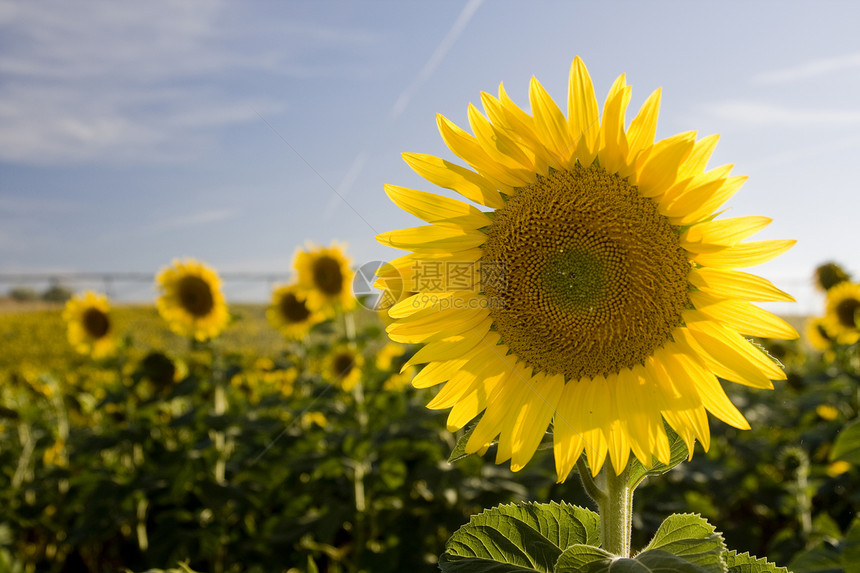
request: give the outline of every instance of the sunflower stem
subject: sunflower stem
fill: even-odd
[[[356,563],[360,563],[367,539],[368,517],[368,510],[369,504],[365,484],[365,479],[370,469],[370,464],[365,455],[361,454],[353,463],[353,481],[356,515],[356,521],[354,531],[355,549],[354,558]],[[362,378],[359,378],[352,390],[353,397],[355,402],[356,419],[361,437],[365,437],[368,432],[368,417]],[[352,351],[357,351],[355,318],[351,312],[341,310],[343,322],[344,334]]]
[[[600,515],[601,535],[603,549],[617,556],[630,557],[630,549],[632,526],[632,505],[633,489],[628,485],[629,477],[629,465],[617,476],[610,463],[606,463],[597,478],[601,483],[605,496],[602,503],[597,500]]]

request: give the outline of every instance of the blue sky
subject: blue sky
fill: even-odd
[[[771,307],[782,312],[818,312],[821,304],[809,284],[814,266],[831,258],[860,275],[858,184],[854,171],[860,151],[860,44],[856,32],[860,8],[853,2],[595,2],[543,1],[375,2],[0,2],[0,272],[156,271],[176,257],[197,257],[220,271],[256,271],[289,275],[293,253],[306,241],[345,241],[355,263],[397,257],[399,253],[376,244],[374,234],[418,223],[389,203],[382,190],[385,183],[433,191],[399,157],[406,150],[452,158],[436,132],[436,112],[466,126],[466,106],[503,82],[510,95],[526,109],[528,79],[535,74],[558,102],[564,102],[570,61],[579,54],[589,67],[601,102],[616,75],[626,72],[635,110],[655,87],[664,88],[658,138],[689,130],[722,135],[711,165],[735,163],[735,172],[751,178],[729,203],[731,216],[762,214],[775,219],[759,238],[797,238],[797,246],[777,260],[753,269],[799,297],[799,305]],[[233,298],[265,298],[267,284],[238,289]],[[148,288],[119,295],[146,299]]]

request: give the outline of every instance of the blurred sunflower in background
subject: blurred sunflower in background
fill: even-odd
[[[696,439],[709,448],[708,412],[736,428],[749,429],[747,421],[728,399],[717,377],[757,388],[773,388],[771,380],[786,379],[779,365],[744,336],[792,339],[798,335],[790,325],[749,302],[795,300],[764,279],[735,270],[769,261],[795,244],[789,240],[741,242],[771,223],[765,216],[718,219],[716,210],[740,188],[746,177],[730,176],[731,165],[705,170],[718,136],[699,138],[691,131],[654,142],[661,91],[652,93],[626,129],[625,111],[632,93],[622,74],[610,89],[600,116],[589,73],[577,57],[570,71],[567,118],[534,77],[529,88],[531,115],[517,106],[500,85],[498,97],[481,93],[485,115],[472,105],[467,109],[472,135],[440,115],[437,122],[444,142],[469,168],[429,155],[406,153],[403,158],[422,177],[490,210],[435,194],[388,185],[385,190],[394,203],[430,225],[380,234],[380,243],[412,252],[379,272],[381,286],[399,280],[418,293],[390,308],[389,337],[396,342],[425,344],[406,364],[427,364],[412,382],[418,388],[446,383],[427,407],[450,410],[447,427],[455,432],[480,415],[466,446],[466,453],[483,451],[497,440],[497,464],[510,460],[514,472],[528,463],[551,423],[558,480],[565,480],[584,451],[595,476],[608,458],[617,474],[625,469],[631,452],[646,466],[671,457],[664,419],[685,442],[691,457]]]
[[[850,276],[841,266],[834,262],[830,261],[819,265],[815,270],[814,274],[816,287],[825,292],[839,284],[850,280]]]
[[[806,322],[806,337],[811,346],[816,350],[824,352],[829,350],[833,344],[833,341],[828,333],[825,319],[822,317],[816,317]]]
[[[218,336],[229,323],[230,315],[221,290],[220,280],[216,272],[201,262],[191,259],[181,261],[175,260],[171,266],[163,269],[156,277],[156,285],[160,295],[156,301],[158,312],[174,333],[204,341]]]
[[[410,382],[417,372],[417,369],[413,366],[409,366],[401,370],[406,360],[407,346],[395,343],[387,343],[379,352],[376,356],[375,362],[376,368],[384,372],[393,371],[383,382],[383,389],[389,391],[398,391],[409,385]]]
[[[361,371],[364,364],[364,358],[357,350],[348,345],[341,345],[332,349],[324,359],[323,368],[323,375],[327,381],[345,391],[351,391],[358,383],[361,377]]]
[[[271,326],[279,331],[288,339],[302,339],[314,325],[323,321],[326,317],[324,313],[310,303],[308,290],[297,284],[278,287],[273,290],[271,301],[266,313],[267,318]]]
[[[298,283],[308,290],[308,299],[311,305],[317,308],[322,308],[328,306],[348,310],[352,309],[356,302],[351,290],[351,285],[354,274],[350,268],[350,260],[345,254],[345,246],[334,243],[329,247],[310,246],[304,250],[300,250],[295,254],[294,267],[298,274]]]
[[[116,345],[110,315],[110,307],[107,296],[88,291],[79,295],[75,295],[66,303],[63,313],[63,318],[67,326],[67,335],[69,342],[76,351],[82,354],[90,356],[95,359],[102,359],[112,356],[116,350]]]
[[[852,344],[860,340],[860,328],[858,328],[858,319],[860,319],[860,284],[849,282],[840,282],[827,291],[826,309],[824,319],[824,326],[830,338],[841,344]]]

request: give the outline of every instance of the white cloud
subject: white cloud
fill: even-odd
[[[829,58],[825,58],[804,62],[792,67],[762,73],[752,77],[752,83],[759,85],[768,85],[788,83],[809,79],[822,75],[860,69],[860,52]]]
[[[747,101],[727,101],[713,104],[707,107],[708,111],[724,119],[754,125],[798,127],[816,126],[820,127],[833,126],[848,126],[860,124],[860,110],[808,109],[799,109]]]
[[[309,26],[295,20],[273,22],[254,20],[227,2],[192,0],[180,2],[72,3],[58,1],[9,3],[0,6],[0,36],[4,39],[0,56],[0,160],[40,164],[100,160],[130,162],[177,161],[216,138],[215,127],[259,121],[258,114],[275,115],[287,108],[286,102],[255,92],[238,78],[248,72],[299,77],[363,72],[346,66],[340,69],[306,64],[315,49],[343,50],[372,43],[375,39],[363,33],[331,27]]]

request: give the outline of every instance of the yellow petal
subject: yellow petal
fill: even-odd
[[[582,60],[576,56],[571,67],[569,83],[568,108],[568,130],[570,139],[576,146],[576,158],[584,165],[591,165],[596,156],[599,131],[599,119],[597,102],[591,78]]]
[[[680,180],[689,177],[697,176],[703,173],[707,165],[707,163],[715,148],[719,139],[718,133],[704,137],[696,142],[693,149],[679,169],[678,176]]]
[[[396,259],[381,266],[376,272],[380,278],[373,284],[378,288],[389,291],[398,298],[409,293],[437,293],[461,291],[477,292],[480,284],[480,264],[475,263],[483,254],[480,248],[462,251],[434,253],[412,253]]]
[[[534,118],[536,131],[548,149],[553,152],[564,162],[573,154],[574,147],[568,134],[566,119],[559,108],[536,78],[532,77],[529,89],[529,98]]]
[[[447,299],[455,295],[454,292],[437,292],[429,293],[421,292],[406,298],[389,308],[388,313],[391,318],[397,319],[406,317],[432,309],[438,308],[439,301]]]
[[[466,425],[486,408],[490,398],[496,391],[499,384],[509,377],[508,362],[504,359],[504,355],[495,355],[487,357],[485,352],[485,360],[497,361],[501,367],[494,375],[477,378],[473,384],[453,406],[447,420],[447,427],[449,431],[457,431]]]
[[[531,458],[547,430],[558,404],[564,384],[564,377],[560,375],[545,375],[541,377],[536,376],[532,379],[531,392],[529,399],[520,412],[513,426],[512,439],[514,452],[511,461],[511,471],[520,471]]]
[[[504,374],[503,361],[493,361],[477,360],[473,358],[466,366],[445,384],[431,401],[427,404],[427,408],[436,410],[450,408],[480,380]]]
[[[461,358],[438,362],[432,362],[426,365],[412,380],[412,385],[416,388],[428,388],[439,384],[448,380],[460,370],[467,362],[467,358]]]
[[[600,128],[599,148],[598,155],[601,165],[609,172],[617,173],[627,167],[626,162],[629,149],[625,132],[625,112],[630,98],[631,88],[626,85],[624,73],[614,82],[607,96],[603,111],[603,116]]]
[[[706,267],[721,268],[741,268],[759,265],[775,258],[791,248],[797,242],[793,240],[767,240],[742,243],[718,252],[697,254],[693,259],[696,263]]]
[[[496,209],[503,207],[505,203],[494,184],[479,174],[435,156],[415,153],[403,153],[402,157],[413,170],[428,181],[438,186],[456,191],[466,198],[482,205]]]
[[[676,180],[680,164],[693,148],[695,137],[695,132],[685,132],[662,140],[656,143],[647,155],[640,154],[637,164],[637,184],[641,195],[648,197],[658,197],[667,191]]]
[[[707,316],[725,324],[736,330],[743,335],[790,340],[798,338],[798,333],[791,325],[774,315],[745,301],[719,298],[700,291],[689,292],[690,299],[695,308]]]
[[[432,362],[426,365],[412,380],[412,385],[417,388],[428,388],[449,380],[470,361],[476,356],[483,355],[486,359],[489,348],[504,357],[508,349],[502,346],[495,350],[495,346],[501,337],[495,332],[489,332],[485,338],[473,347],[456,358],[438,362]]]
[[[414,354],[404,365],[404,369],[417,364],[421,364],[429,362],[451,360],[461,355],[472,348],[482,340],[489,330],[493,320],[489,317],[475,328],[464,333],[428,343]]]
[[[660,411],[656,406],[659,400],[655,400],[653,394],[658,388],[648,385],[646,380],[641,374],[641,365],[637,371],[626,368],[621,370],[618,374],[618,386],[617,405],[619,417],[627,423],[631,447],[636,457],[646,465],[651,465],[652,453],[656,448],[657,431],[656,427],[660,422]]]
[[[444,141],[451,151],[487,178],[495,182],[508,193],[515,188],[529,185],[533,179],[533,174],[525,170],[510,168],[492,159],[483,149],[474,136],[469,134],[440,114],[437,117],[437,122],[440,133]]]
[[[701,351],[697,353],[708,368],[721,378],[753,387],[767,389],[773,389],[772,380],[785,380],[785,374],[764,352],[736,333],[712,321],[697,311],[685,311],[683,315],[687,325],[686,329],[679,329],[689,333]]]
[[[518,107],[505,93],[503,85],[500,84],[499,91],[500,95],[499,100],[486,92],[481,93],[482,102],[487,115],[495,126],[521,147],[530,158],[534,166],[535,173],[546,174],[548,166],[561,167],[558,159],[549,152],[534,129],[534,119]]]
[[[714,375],[699,365],[697,361],[687,357],[686,365],[689,372],[694,375],[694,383],[706,409],[728,424],[739,429],[746,430],[750,429],[750,425],[741,413],[727,397],[724,390]]]
[[[510,408],[521,399],[521,394],[526,391],[522,381],[531,376],[531,370],[520,364],[515,364],[515,358],[509,357],[505,359],[505,368],[506,374],[501,383],[497,385],[488,400],[486,410],[470,436],[465,449],[466,453],[473,453],[484,445],[493,441],[499,434]]]
[[[760,277],[739,271],[725,269],[699,268],[691,271],[687,278],[691,284],[708,293],[721,298],[741,299],[762,302],[776,301],[785,302],[795,302],[794,297],[777,288],[769,281]]]
[[[533,162],[514,141],[504,133],[496,129],[477,109],[472,103],[468,105],[468,119],[477,140],[483,150],[494,160],[512,169],[522,169],[534,171],[534,166]]]
[[[598,375],[591,379],[585,378],[575,383],[575,400],[580,406],[578,413],[578,418],[568,421],[574,424],[583,437],[584,447],[593,475],[597,475],[604,463],[608,452],[607,437],[609,433],[610,415],[610,398],[606,390],[606,380],[602,375]]]
[[[773,221],[769,218],[758,216],[750,216],[708,221],[693,225],[681,235],[682,245],[689,250],[694,250],[698,244],[728,246],[732,246],[762,230]]]
[[[553,423],[554,456],[559,483],[564,482],[582,454],[584,447],[584,442],[581,435],[568,420],[574,420],[578,415],[579,410],[574,395],[575,382],[564,385]]]
[[[661,89],[658,88],[649,96],[640,109],[636,117],[632,120],[627,135],[629,147],[628,156],[628,160],[632,165],[640,152],[647,147],[653,144],[656,132],[661,96]]]
[[[384,245],[403,250],[434,252],[438,251],[460,251],[477,247],[486,241],[487,235],[474,229],[466,229],[457,225],[440,223],[431,225],[395,230],[377,235],[376,239]]]
[[[688,187],[660,212],[670,218],[675,225],[691,225],[711,216],[715,210],[737,192],[746,180],[747,176],[740,176],[724,177],[732,166],[724,166],[709,171],[695,178]]]
[[[702,398],[691,378],[692,374],[687,368],[689,363],[681,352],[676,351],[664,353],[661,357],[660,362],[664,369],[660,371],[662,375],[668,376],[670,382],[678,391],[687,407],[670,411],[674,415],[667,415],[667,410],[662,413],[678,432],[678,430],[673,421],[681,428],[685,428],[689,438],[693,435],[701,442],[706,450],[709,443],[710,434]],[[693,449],[691,441],[687,444],[691,458]]]
[[[393,185],[385,184],[384,189],[391,200],[400,208],[427,222],[432,223],[444,220],[456,219],[463,226],[475,229],[489,225],[493,221],[478,209],[460,201],[434,194]],[[467,220],[469,225],[463,225]]]
[[[389,338],[395,342],[406,343],[423,343],[458,334],[479,324],[489,315],[489,309],[458,309],[454,308],[422,316],[414,320],[406,319],[396,321],[386,327]]]
[[[623,426],[620,419],[617,406],[618,398],[618,375],[612,374],[605,377],[606,383],[605,391],[608,399],[605,403],[606,410],[604,414],[603,429],[607,439],[607,445],[611,463],[616,475],[620,475],[627,465],[630,453],[630,445],[626,430]]]

